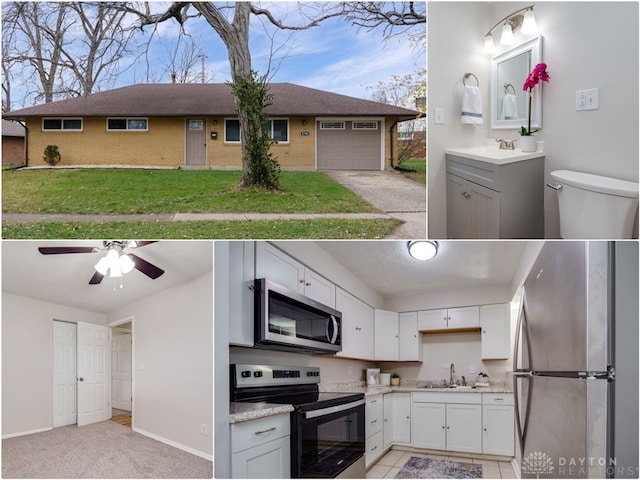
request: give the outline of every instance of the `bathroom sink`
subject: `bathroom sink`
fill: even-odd
[[[506,164],[540,157],[544,154],[540,148],[535,152],[523,152],[519,149],[509,150],[499,149],[497,145],[488,144],[483,146],[452,148],[445,149],[447,154],[463,157],[495,164]]]

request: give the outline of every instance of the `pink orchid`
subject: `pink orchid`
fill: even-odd
[[[521,127],[521,135],[525,136],[529,136],[533,133],[531,129],[531,113],[532,91],[540,82],[549,82],[550,77],[547,71],[546,72],[547,66],[545,63],[538,63],[527,76],[523,85],[523,91],[529,91],[528,125],[528,128],[524,127]]]

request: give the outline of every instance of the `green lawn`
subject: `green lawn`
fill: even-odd
[[[426,159],[422,158],[412,158],[414,159],[409,159],[402,163],[401,166],[410,169],[416,170],[416,172],[406,172],[400,171],[403,175],[417,182],[421,183],[426,184]]]
[[[5,170],[2,174],[2,208],[7,213],[132,214],[157,213],[248,213],[351,213],[374,212],[374,208],[349,190],[338,184],[322,172],[281,172],[282,191],[275,193],[252,189],[239,190],[235,188],[240,179],[240,171],[112,169],[94,169],[62,170],[48,169],[43,170]]]
[[[42,222],[29,224],[13,222],[2,222],[2,238],[21,239],[35,238],[40,239],[103,239],[107,238],[150,239],[334,239],[375,239],[382,238],[393,230],[398,222],[391,219],[361,220],[333,219],[313,219],[315,220],[267,221],[231,221],[209,222],[201,221],[179,222],[116,222],[102,223],[74,222],[64,223]]]

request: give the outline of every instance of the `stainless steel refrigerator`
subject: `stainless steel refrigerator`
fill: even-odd
[[[550,241],[544,244],[524,284],[514,352],[514,388],[516,400],[516,423],[520,446],[520,470],[523,478],[609,477],[614,473],[613,440],[613,384],[615,380],[612,311],[613,274],[612,270],[613,242]]]

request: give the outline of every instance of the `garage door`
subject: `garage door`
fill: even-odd
[[[381,170],[381,130],[380,121],[374,120],[369,120],[355,121],[317,121],[317,161],[318,169],[361,170]]]

